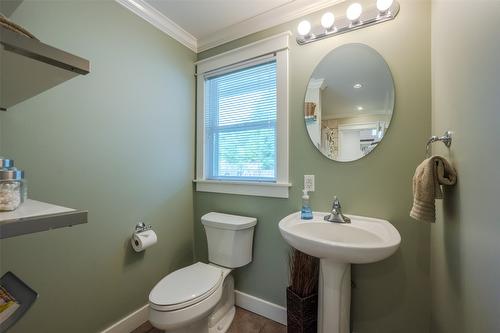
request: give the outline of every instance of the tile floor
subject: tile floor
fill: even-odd
[[[236,310],[236,314],[232,324],[227,333],[286,333],[286,326],[280,324],[251,312],[237,307]],[[152,327],[150,323],[146,322],[131,333],[162,333],[162,331]]]

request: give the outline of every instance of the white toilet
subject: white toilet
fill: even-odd
[[[252,248],[254,228],[258,220],[254,218],[211,212],[201,217],[207,237],[209,260],[209,264],[199,262],[171,273],[158,282],[149,294],[149,320],[153,326],[169,333],[223,333],[227,331],[234,317],[235,312],[234,299],[234,281],[230,273],[233,268],[244,266],[252,261]]]

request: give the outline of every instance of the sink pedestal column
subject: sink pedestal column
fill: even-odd
[[[349,333],[350,319],[351,285],[351,264],[333,262],[326,259],[320,259],[320,266],[319,289],[318,333]]]

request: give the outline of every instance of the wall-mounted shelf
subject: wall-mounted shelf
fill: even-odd
[[[67,227],[80,224],[87,223],[87,218],[88,212],[50,204],[38,201],[28,199],[16,210],[12,212],[0,212],[0,239],[14,237],[20,235],[39,232],[57,228]]]
[[[5,110],[10,107],[55,86],[76,76],[82,74],[84,75],[90,73],[90,64],[88,60],[69,53],[43,43],[37,40],[24,36],[0,26],[0,66],[1,70],[0,85],[0,109]]]

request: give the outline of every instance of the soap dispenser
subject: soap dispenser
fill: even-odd
[[[301,219],[305,220],[309,220],[313,218],[312,210],[310,206],[308,193],[306,189],[303,190],[302,202],[301,215]]]

